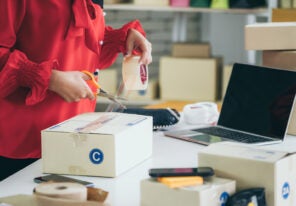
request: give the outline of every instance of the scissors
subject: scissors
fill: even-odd
[[[96,90],[94,93],[96,95],[107,98],[113,102],[119,105],[120,107],[121,108],[126,109],[126,106],[124,105],[120,102],[117,100],[125,100],[126,102],[126,99],[121,97],[118,97],[114,95],[110,94],[101,88],[101,87],[97,82],[94,76],[91,72],[84,70],[82,72],[87,75],[90,79],[85,81],[87,82],[87,83],[93,91]]]

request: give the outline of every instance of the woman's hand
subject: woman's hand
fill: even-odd
[[[152,50],[152,46],[151,44],[141,33],[134,29],[129,29],[127,38],[126,42],[127,56],[131,55],[133,50],[139,51],[141,53],[141,57],[139,61],[140,62],[143,64],[150,64],[152,61],[152,56],[151,54]]]
[[[55,70],[53,70],[52,73],[50,80],[49,89],[50,90],[60,95],[65,101],[70,102],[77,102],[81,100],[79,99],[88,99],[92,100],[95,98],[90,88],[87,84],[85,80],[87,80],[88,76],[81,72],[77,71],[70,71],[66,72]]]

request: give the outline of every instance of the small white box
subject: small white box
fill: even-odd
[[[236,181],[222,178],[214,177],[204,182],[206,183],[202,185],[192,186],[173,189],[163,184],[158,182],[154,179],[148,179],[142,180],[141,185],[141,206],[219,206],[224,205],[227,199],[230,195],[234,194],[235,190],[235,182]]]
[[[198,157],[198,166],[208,166],[213,168],[217,176],[236,180],[237,188],[238,191],[244,189],[259,187],[265,188],[267,205],[276,206],[287,206],[296,205],[296,154],[291,154],[287,152],[274,151],[248,145],[226,142],[212,144],[199,152]]]
[[[151,156],[152,152],[152,138],[153,134],[152,123],[152,117],[131,114],[117,113],[103,113],[87,113],[76,116],[68,120],[56,125],[42,131],[42,160],[44,173],[51,173],[75,175],[101,176],[108,177],[114,177],[124,172]]]

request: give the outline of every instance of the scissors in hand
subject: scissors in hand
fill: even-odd
[[[91,89],[96,89],[95,93],[94,94],[99,96],[107,98],[121,107],[121,108],[126,109],[125,105],[124,105],[120,102],[117,100],[127,100],[124,98],[115,96],[115,95],[110,94],[101,88],[101,87],[97,82],[94,76],[91,72],[84,70],[82,72],[87,75],[90,79],[85,81],[87,82],[88,86],[89,85]]]

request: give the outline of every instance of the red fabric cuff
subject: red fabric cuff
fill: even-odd
[[[140,32],[143,36],[147,36],[146,35],[143,28],[140,23],[138,19],[128,23],[123,26],[122,28],[118,29],[114,29],[111,27],[107,26],[105,30],[104,43],[102,47],[102,50],[100,58],[100,67],[101,69],[109,67],[110,65],[114,63],[118,55],[118,53],[126,53],[126,40],[129,29],[133,28]]]
[[[52,69],[53,69],[56,63],[55,61],[46,61],[39,64],[32,62],[28,59],[24,53],[18,51],[14,51],[9,57],[6,64],[0,73],[0,95],[1,99],[6,97],[15,91],[20,87],[26,87],[31,89],[26,98],[26,105],[33,105],[38,103],[42,101],[46,96],[46,92],[48,88]]]

